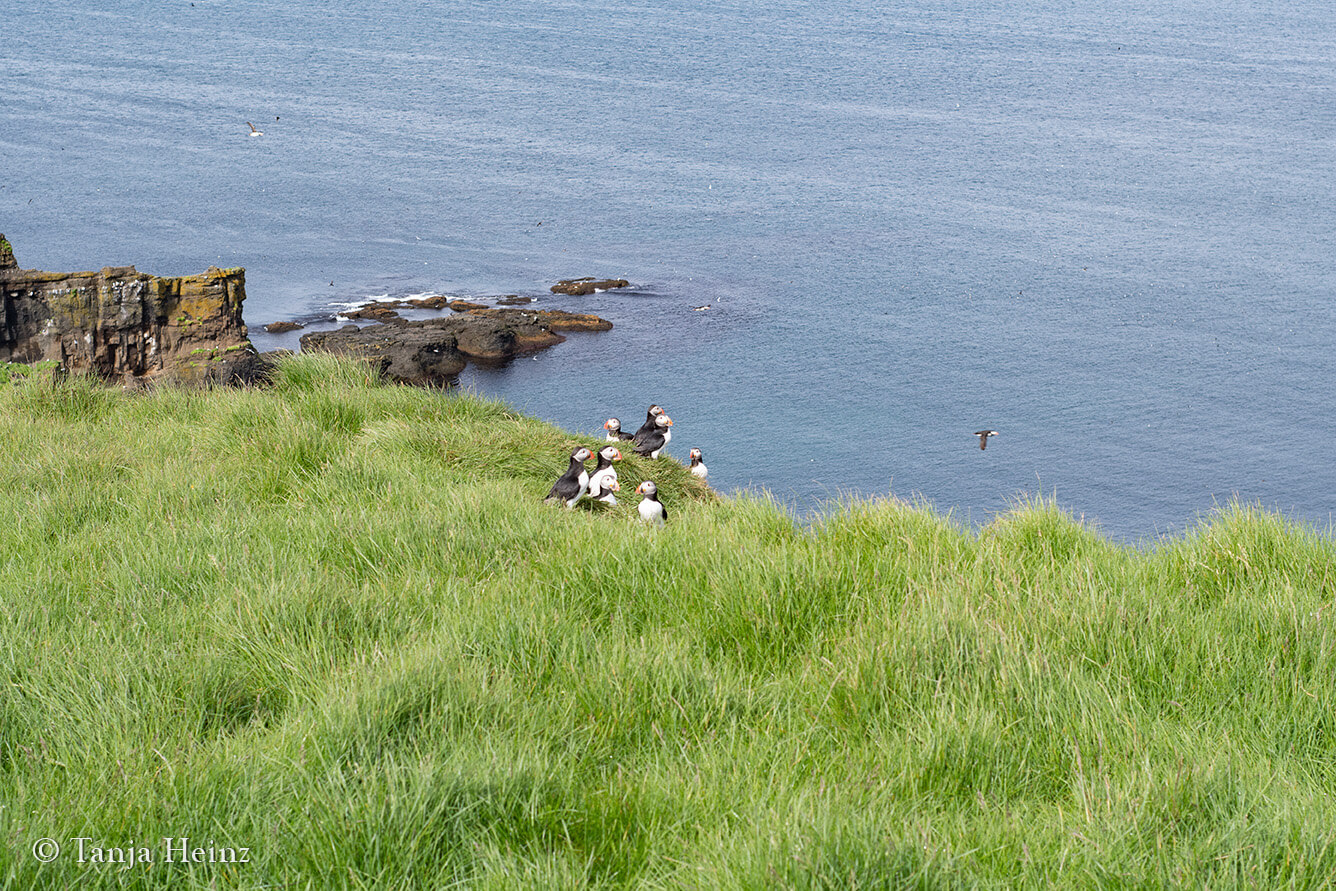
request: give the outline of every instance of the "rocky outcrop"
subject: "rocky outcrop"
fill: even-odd
[[[549,289],[554,293],[559,293],[574,296],[584,296],[598,291],[629,286],[629,281],[622,279],[611,279],[597,280],[587,277],[578,279],[562,280]]]
[[[321,351],[360,358],[376,366],[386,378],[397,382],[424,385],[444,385],[452,382],[466,366],[466,359],[459,349],[457,336],[436,326],[418,322],[396,324],[384,323],[361,327],[352,324],[333,331],[314,332],[303,335],[300,340],[303,351]]]
[[[397,382],[428,385],[449,384],[470,362],[488,365],[503,363],[517,356],[565,341],[559,330],[599,331],[611,329],[612,324],[596,316],[554,311],[532,311],[512,309],[478,309],[448,317],[409,322],[401,320],[361,327],[349,325],[335,331],[307,333],[300,338],[301,348],[357,356],[377,365],[386,377]]]
[[[341,311],[338,316],[348,319],[380,321],[388,321],[401,318],[395,307],[404,305],[400,301],[371,303],[353,310]]]
[[[9,243],[0,235],[0,310],[4,315],[0,333],[0,361],[30,363],[52,360],[71,373],[91,373],[123,383],[163,378],[186,384],[228,383],[253,364],[255,354],[242,319],[242,305],[245,298],[244,270],[210,268],[198,276],[159,277],[139,272],[132,266],[107,267],[97,272],[58,273],[19,269]]]
[[[266,324],[263,329],[268,333],[275,334],[280,334],[303,329],[306,325],[291,321],[280,321]]]

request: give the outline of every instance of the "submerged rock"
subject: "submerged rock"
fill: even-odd
[[[236,370],[256,357],[241,316],[245,297],[244,270],[211,268],[196,276],[160,277],[139,272],[132,266],[106,267],[97,272],[62,273],[20,269],[8,241],[0,234],[0,301],[5,325],[0,333],[0,361],[27,363],[53,361],[72,373],[93,373],[110,380],[131,384],[161,378],[188,384],[226,383],[234,379]]]
[[[610,279],[596,280],[590,277],[576,279],[562,280],[549,289],[554,293],[559,293],[574,296],[583,296],[593,293],[597,290],[606,290],[629,286],[629,281],[624,279]]]

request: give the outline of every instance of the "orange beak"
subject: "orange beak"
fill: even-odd
[[[673,426],[673,422],[671,418],[670,417],[664,416],[667,422],[666,426],[670,426],[669,427]]]
[[[616,460],[621,460],[622,456],[620,451],[614,449],[614,453],[611,460],[618,461]]]
[[[614,480],[611,486],[611,490],[615,492],[620,492],[620,483]]]
[[[606,422],[603,426],[604,429],[611,429],[611,425],[610,422]]]

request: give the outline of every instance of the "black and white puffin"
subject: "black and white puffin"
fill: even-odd
[[[622,431],[619,419],[615,418],[609,418],[603,426],[607,432],[606,441],[611,442],[626,441],[630,441],[634,439],[634,434],[627,433]]]
[[[708,470],[702,459],[702,454],[700,448],[694,448],[690,450],[690,471],[693,475],[702,480],[706,479],[708,474]]]
[[[589,498],[611,504],[617,503],[614,493],[620,490],[616,469],[612,466],[612,462],[620,460],[621,455],[618,449],[610,445],[605,447],[598,452],[598,462],[594,471],[589,475]]]
[[[671,439],[671,433],[669,429],[673,423],[672,419],[666,414],[660,414],[654,418],[653,424],[647,431],[644,427],[637,433],[633,441],[633,450],[637,455],[648,456],[656,459],[661,451]]]
[[[645,480],[637,487],[636,493],[644,496],[638,507],[639,515],[644,522],[660,525],[666,524],[667,513],[666,508],[658,498],[656,484],[650,480]]]
[[[583,463],[593,456],[588,448],[580,447],[572,452],[569,467],[553,485],[545,500],[559,499],[565,503],[567,508],[573,508],[576,502],[587,494],[589,485],[589,475]]]
[[[655,422],[658,416],[665,412],[658,404],[652,404],[649,408],[647,412],[646,420],[637,431],[635,435],[652,431],[655,427]]]
[[[988,438],[990,437],[998,435],[998,431],[994,430],[986,429],[984,430],[977,431],[973,434],[979,437],[980,444],[979,446],[982,451],[986,449]]]

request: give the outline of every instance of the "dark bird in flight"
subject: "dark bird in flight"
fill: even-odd
[[[986,429],[984,430],[977,431],[973,434],[979,437],[980,444],[979,446],[981,450],[986,449],[988,439],[990,437],[998,435],[998,431]]]

